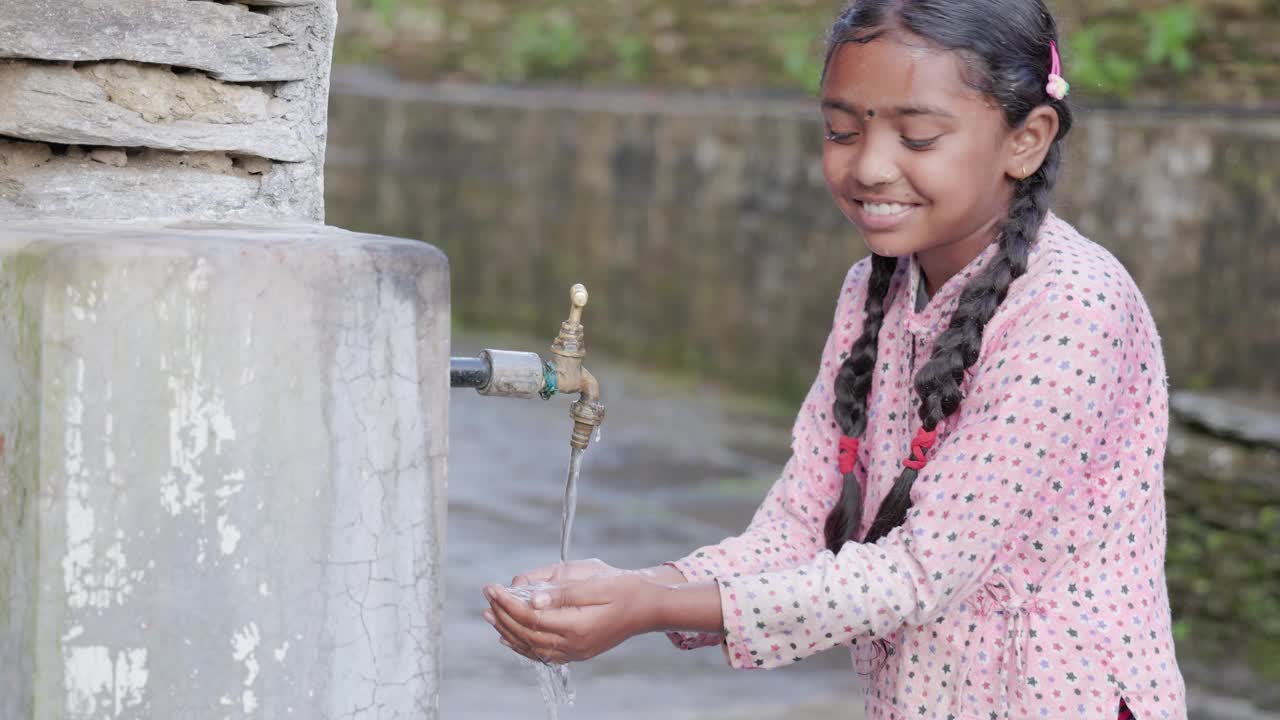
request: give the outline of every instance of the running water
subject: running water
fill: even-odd
[[[537,672],[541,693],[545,703],[549,720],[558,720],[558,706],[563,705],[573,705],[574,692],[571,686],[568,666],[556,664],[538,662],[534,664]],[[569,551],[577,501],[577,489],[584,450],[573,448],[566,481],[562,515],[560,562],[562,566],[569,561]],[[508,588],[512,594],[528,604],[536,592],[554,586],[552,583]],[[597,429],[597,442],[599,437]]]
[[[549,720],[558,720],[558,709],[560,705],[572,706],[575,696],[570,681],[568,665],[529,661],[534,666],[538,679],[539,686]],[[545,583],[508,588],[512,595],[529,604],[534,594],[540,590],[554,587],[553,584]]]
[[[562,523],[560,561],[562,565],[569,562],[569,550],[573,524],[576,512],[577,496],[577,488],[584,451],[573,447],[566,482],[562,516]]]

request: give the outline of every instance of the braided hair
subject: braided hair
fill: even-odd
[[[1065,101],[1048,96],[1045,88],[1051,62],[1050,43],[1057,41],[1057,26],[1042,0],[857,0],[841,13],[830,33],[826,66],[842,44],[869,42],[893,30],[903,30],[962,56],[965,82],[1000,104],[1009,128],[1019,127],[1036,107],[1047,104],[1059,114],[1059,129],[1041,166],[1026,178],[1016,181],[1008,213],[997,229],[998,249],[989,263],[962,291],[958,307],[914,381],[924,431],[932,432],[961,406],[964,372],[978,361],[984,329],[1007,294],[1012,282],[1027,271],[1030,248],[1045,217],[1062,158],[1060,142],[1070,130],[1073,115]],[[864,329],[840,368],[835,381],[834,417],[845,436],[860,438],[867,427],[868,398],[877,357],[878,335],[884,322],[886,298],[898,261],[893,257],[873,256],[865,307]],[[825,521],[825,539],[829,549],[836,552],[859,531],[863,515],[862,489],[853,471],[844,474],[841,496]],[[863,542],[874,543],[904,522],[911,505],[910,491],[919,471],[908,466],[902,471],[878,509]]]

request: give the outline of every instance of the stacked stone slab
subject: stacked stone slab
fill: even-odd
[[[251,219],[323,219],[322,183],[330,60],[336,21],[334,0],[248,0],[234,3],[203,0],[0,0],[0,218],[46,216],[115,219],[155,216]]]

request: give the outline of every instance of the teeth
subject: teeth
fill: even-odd
[[[885,216],[898,214],[906,211],[909,207],[908,205],[893,203],[867,203],[863,202],[862,206],[870,215],[881,215]]]

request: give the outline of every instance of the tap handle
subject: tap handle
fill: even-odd
[[[589,296],[587,290],[584,285],[579,283],[572,286],[570,294],[571,306],[568,323],[573,324],[580,324],[582,312],[588,302]]]

